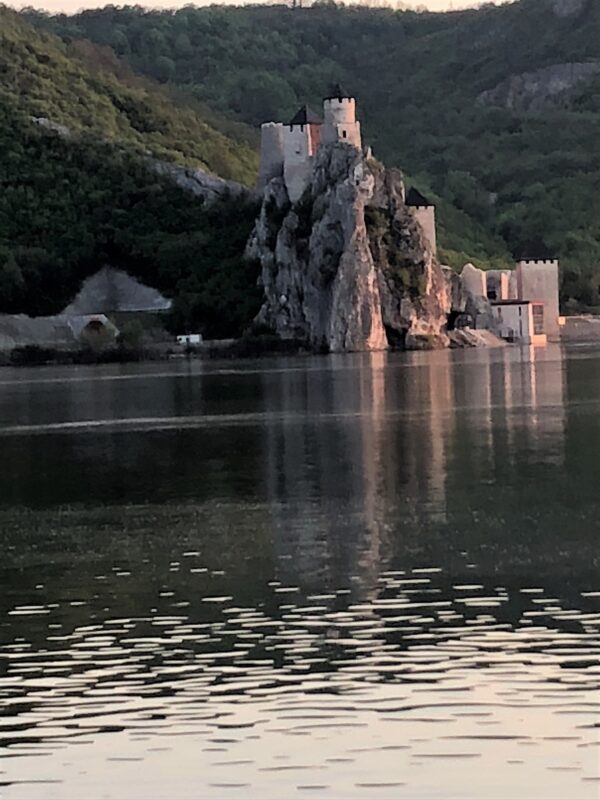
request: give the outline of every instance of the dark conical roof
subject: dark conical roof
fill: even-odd
[[[416,207],[430,207],[434,205],[433,203],[429,201],[426,197],[413,187],[411,187],[407,193],[405,202],[407,206]]]
[[[521,261],[525,261],[529,260],[534,261],[553,260],[556,256],[548,248],[543,240],[538,237],[524,244],[516,253],[517,260]]]
[[[298,111],[291,120],[289,124],[292,125],[323,124],[321,118],[306,105],[303,105]]]
[[[332,85],[332,86],[328,94],[324,99],[326,100],[333,99],[348,99],[353,97],[353,95],[345,90],[340,83],[336,83]]]

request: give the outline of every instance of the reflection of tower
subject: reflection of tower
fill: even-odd
[[[462,501],[459,493],[469,484],[491,487],[490,502],[499,502],[498,485],[513,486],[516,468],[521,470],[533,453],[543,453],[543,463],[563,460],[564,438],[564,385],[561,350],[551,346],[544,349],[529,347],[508,347],[489,350],[482,349],[457,354],[454,366],[454,409],[456,434],[452,446],[453,460],[448,471],[458,479],[451,484],[457,508]],[[483,488],[479,499],[483,501],[485,496]]]
[[[362,458],[362,474],[359,489],[364,497],[362,513],[365,533],[360,537],[358,571],[362,587],[372,589],[376,586],[384,556],[382,549],[387,506],[385,492],[386,479],[385,468],[386,410],[386,383],[387,353],[369,353],[360,357],[360,369],[358,377],[359,394],[360,450]]]
[[[446,519],[446,502],[447,452],[448,440],[454,420],[452,412],[452,400],[453,386],[451,365],[447,353],[440,353],[436,359],[432,354],[429,365],[430,408],[429,423],[431,450],[430,500],[434,505],[434,514]]]
[[[479,480],[482,476],[482,470],[491,469],[493,448],[493,414],[494,404],[492,398],[496,378],[490,350],[482,348],[467,352],[453,354],[454,391],[452,404],[454,409],[456,435],[452,448],[457,462],[451,468],[468,472],[473,469],[471,476],[473,480]]]
[[[448,352],[407,353],[402,363],[405,380],[401,383],[402,395],[393,399],[394,407],[407,410],[409,414],[398,427],[397,458],[402,465],[404,486],[400,490],[404,502],[411,503],[411,514],[425,524],[434,519],[446,519],[447,444],[455,421],[452,412],[453,385],[451,357]]]
[[[504,381],[504,406],[509,443],[509,452],[514,452],[516,444],[525,441],[533,451],[543,448],[545,461],[562,461],[565,423],[564,398],[564,375],[562,350],[558,347],[536,348],[530,347],[501,349]]]
[[[268,456],[268,480],[274,542],[285,579],[297,581],[314,590],[343,585],[375,586],[377,580],[381,555],[381,533],[386,506],[382,488],[385,476],[382,455],[386,443],[385,353],[329,358],[322,369],[290,369],[268,374],[266,393],[268,406],[280,410],[279,421],[269,427]]]
[[[453,364],[449,353],[408,354],[397,356],[375,353],[329,358],[322,368],[284,370],[265,375],[267,405],[280,411],[279,421],[269,428],[268,457],[270,506],[273,514],[273,534],[284,578],[317,589],[350,584],[361,588],[363,595],[375,589],[382,566],[388,560],[391,544],[386,535],[388,526],[420,536],[432,521],[446,519],[447,447],[456,419],[453,407]]]

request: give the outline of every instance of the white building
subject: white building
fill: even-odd
[[[492,310],[498,333],[505,340],[525,345],[532,345],[537,346],[546,344],[545,323],[545,309],[543,303],[520,299],[514,300],[505,300],[491,301]]]
[[[509,309],[512,303],[517,308],[528,302],[532,305],[532,311],[542,326],[541,331],[534,332],[531,340],[533,344],[544,344],[548,341],[558,341],[560,337],[559,294],[559,262],[549,252],[542,242],[527,245],[518,257],[515,270],[481,270],[470,264],[464,266],[461,276],[462,289],[472,295],[486,298],[497,308],[495,319],[501,314],[512,321],[507,326],[513,330],[518,330],[518,326],[511,324],[519,321],[514,316],[519,311],[503,311],[504,307]],[[531,327],[527,323],[526,330]]]
[[[202,334],[185,334],[177,336],[177,340],[178,344],[183,345],[197,345],[202,344],[203,340]]]

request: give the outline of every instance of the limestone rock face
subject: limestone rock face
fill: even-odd
[[[447,266],[442,266],[443,274],[446,282],[449,299],[450,310],[456,314],[464,313],[469,293],[466,289],[463,281],[460,275],[451,268]]]
[[[532,71],[510,76],[493,88],[480,93],[477,100],[484,105],[501,106],[513,111],[522,112],[543,110],[553,100],[568,97],[573,88],[584,82],[588,81],[600,72],[600,61],[588,61],[577,63],[560,63]],[[566,13],[571,13],[568,9],[572,7],[564,0],[559,2],[566,9]],[[559,0],[556,1],[558,10]]]
[[[562,18],[571,16],[582,12],[585,8],[586,4],[586,0],[552,0],[552,5],[555,15]]]
[[[299,202],[291,204],[282,178],[274,178],[266,187],[260,215],[248,246],[248,256],[260,260],[265,299],[256,323],[283,338],[299,340],[314,349],[333,352],[383,350],[395,345],[410,348],[448,346],[445,325],[449,304],[448,289],[439,265],[425,245],[420,229],[405,204],[401,173],[390,171],[344,142],[320,147],[309,184]]]
[[[208,202],[212,202],[224,196],[231,195],[236,196],[249,194],[249,190],[241,184],[230,180],[226,180],[199,168],[189,168],[149,158],[147,163],[159,174],[166,176],[182,188],[197,196],[202,197]]]

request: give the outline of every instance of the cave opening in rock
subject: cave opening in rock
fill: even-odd
[[[395,350],[404,350],[406,345],[407,330],[398,330],[386,325],[385,328],[386,335],[389,347]]]

